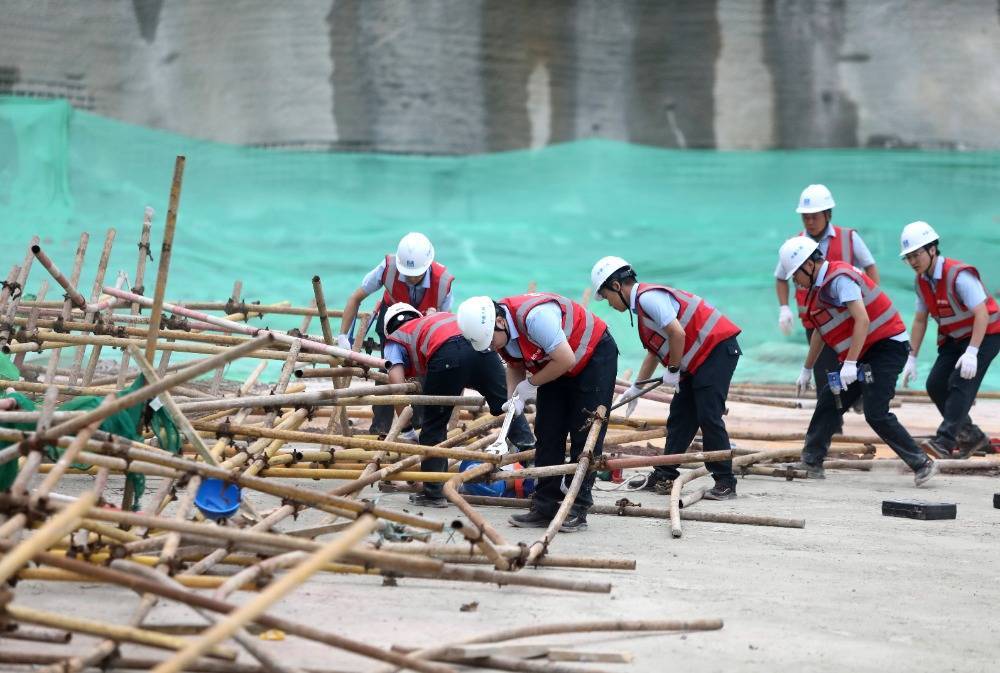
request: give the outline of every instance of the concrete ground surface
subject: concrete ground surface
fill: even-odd
[[[736,501],[696,503],[692,509],[806,519],[804,530],[685,521],[682,539],[671,539],[666,520],[591,515],[587,532],[558,535],[550,550],[557,554],[636,559],[636,571],[529,569],[520,572],[612,582],[610,595],[405,578],[385,587],[379,577],[318,575],[270,611],[378,645],[427,646],[513,626],[591,619],[724,619],[723,630],[688,634],[590,634],[540,637],[537,642],[578,645],[581,650],[627,651],[635,655],[632,664],[572,664],[582,670],[647,672],[782,671],[939,671],[984,672],[1000,670],[1000,572],[995,565],[1000,544],[1000,511],[991,504],[1000,482],[995,476],[940,475],[923,488],[915,489],[911,475],[892,468],[869,472],[829,471],[826,481],[795,481],[753,476],[740,478]],[[16,588],[17,603],[125,623],[138,601],[124,590],[102,585],[23,582]],[[342,670],[374,671],[378,664],[290,636],[265,645],[288,664]],[[804,430],[810,411],[730,404],[730,428],[792,432]],[[916,499],[957,503],[957,520],[921,521],[881,516],[884,499]],[[914,434],[930,432],[938,420],[933,406],[909,402],[896,412]],[[532,541],[541,531],[516,529],[506,522],[513,510],[481,507],[481,511],[509,542]],[[154,611],[151,624],[202,623],[185,608],[165,603]],[[972,416],[993,436],[1000,435],[1000,402],[978,404]],[[414,511],[405,494],[368,490],[382,505]],[[0,641],[4,649],[66,652],[68,647]],[[639,491],[626,496],[647,506],[666,507],[667,497]],[[846,432],[869,434],[861,416],[848,414]],[[427,516],[448,521],[459,514],[452,506],[446,510],[423,510]],[[306,527],[321,517],[308,514],[282,529]],[[644,402],[638,414],[662,415],[663,406]],[[622,492],[598,492],[596,502],[611,505]],[[330,488],[330,483],[298,481],[309,488]],[[93,640],[76,636],[71,649]],[[84,489],[91,477],[75,478]],[[262,497],[262,509],[277,503]],[[459,608],[477,601],[474,612]]]

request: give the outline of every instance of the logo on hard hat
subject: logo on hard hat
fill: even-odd
[[[412,260],[406,260],[405,265],[408,267],[414,267],[415,265],[414,261]]]
[[[903,245],[905,246],[909,246],[910,244],[908,239],[904,239],[903,241]]]
[[[803,199],[803,205],[810,205],[810,199],[811,198],[807,197]]]

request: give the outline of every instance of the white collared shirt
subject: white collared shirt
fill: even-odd
[[[525,318],[526,335],[530,341],[537,345],[547,354],[567,340],[562,325],[562,312],[558,304],[554,302],[546,302],[530,310]],[[517,341],[519,335],[509,310],[505,305],[501,305],[510,335],[509,341],[503,348],[514,358],[522,359],[523,355]]]
[[[654,289],[643,293],[638,299],[643,311],[659,328],[663,328],[677,318],[680,308],[679,302],[669,293],[663,290]],[[632,286],[629,299],[629,307],[632,312],[638,314],[636,303],[639,285],[637,283]]]

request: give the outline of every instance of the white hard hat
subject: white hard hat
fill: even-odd
[[[822,212],[834,208],[835,204],[833,197],[829,189],[825,185],[819,184],[811,184],[804,189],[800,196],[796,212],[801,214]]]
[[[478,296],[467,299],[459,305],[457,312],[457,319],[458,325],[463,335],[472,345],[476,351],[484,352],[490,348],[496,321],[496,311],[493,300],[486,296]]]
[[[604,299],[599,292],[602,286],[612,274],[621,269],[630,266],[628,262],[622,258],[614,256],[606,256],[598,260],[592,269],[591,280],[595,299],[599,301]]]
[[[388,333],[388,328],[394,318],[403,314],[409,313],[416,317],[421,317],[421,312],[409,304],[400,302],[389,306],[384,315],[383,322]]]
[[[916,221],[908,224],[903,228],[901,236],[901,249],[900,258],[919,249],[928,244],[939,240],[939,236],[929,223],[922,221]]]
[[[397,248],[396,259],[397,272],[406,276],[420,276],[429,268],[434,259],[434,247],[425,235],[415,232],[410,232],[401,239]]]
[[[791,279],[794,274],[809,258],[818,247],[818,243],[808,236],[796,236],[783,243],[779,250],[779,269],[785,280]]]

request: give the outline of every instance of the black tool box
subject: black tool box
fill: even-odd
[[[882,515],[925,520],[955,519],[957,515],[957,508],[955,504],[949,503],[940,503],[921,501],[897,501],[885,500],[882,504]]]

